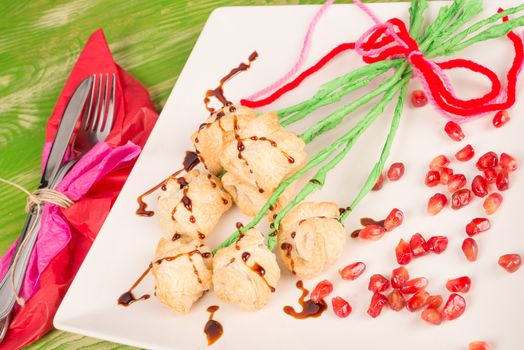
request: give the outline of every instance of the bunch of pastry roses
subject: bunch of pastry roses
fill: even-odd
[[[252,228],[241,234],[235,243],[217,251],[214,257],[204,242],[225,212],[235,203],[243,213],[251,217],[258,213],[280,183],[302,167],[306,159],[305,144],[297,135],[284,129],[275,113],[271,112],[258,115],[250,108],[228,105],[214,112],[191,138],[200,160],[209,173],[192,170],[182,177],[169,179],[159,197],[157,213],[161,227],[166,234],[158,244],[152,269],[156,282],[156,294],[160,301],[179,312],[184,313],[212,286],[215,293],[221,300],[249,310],[258,310],[268,302],[280,278],[280,271],[275,255],[265,246],[263,234]],[[277,234],[283,263],[294,274],[305,279],[316,276],[340,256],[346,237],[343,226],[338,220],[340,214],[336,203],[304,203],[293,208],[280,223]],[[269,220],[292,199],[294,186],[289,186],[268,212]]]

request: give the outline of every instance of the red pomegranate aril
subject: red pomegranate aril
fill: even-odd
[[[409,311],[415,311],[425,306],[429,297],[429,293],[424,290],[420,290],[414,294],[406,303],[406,306]]]
[[[492,193],[484,200],[483,207],[487,215],[491,215],[496,212],[502,203],[503,202],[503,198],[501,194],[494,192],[496,193]]]
[[[349,265],[338,271],[342,279],[347,280],[354,280],[360,276],[361,275],[362,275],[366,268],[366,265],[362,262],[356,262]]]
[[[493,118],[492,123],[494,127],[499,128],[506,124],[506,123],[510,121],[510,117],[508,111],[506,110],[500,110],[502,111],[498,111]]]
[[[504,191],[508,189],[509,187],[509,177],[508,173],[505,169],[501,169],[498,174],[496,180],[496,186],[499,191]]]
[[[476,261],[478,253],[478,247],[476,241],[472,238],[466,238],[463,242],[462,246],[462,250],[467,260],[471,262]]]
[[[346,318],[351,313],[352,309],[352,308],[348,302],[344,299],[341,297],[337,296],[332,298],[332,305],[335,315],[341,318]]]
[[[426,174],[425,181],[425,185],[429,187],[433,187],[439,184],[440,184],[440,175],[439,171],[431,170]]]
[[[385,233],[385,229],[381,226],[375,225],[368,225],[361,230],[358,236],[359,238],[367,240],[377,240],[381,238]]]
[[[380,315],[381,312],[384,306],[388,303],[388,299],[387,297],[380,293],[374,293],[371,300],[370,305],[367,311],[367,312],[371,317],[375,318]]]
[[[438,171],[440,168],[445,167],[450,164],[450,162],[449,158],[444,155],[439,155],[434,158],[431,161],[429,165],[429,169],[431,170]]]
[[[409,279],[409,273],[408,271],[405,267],[401,266],[397,268],[396,268],[392,271],[391,284],[392,287],[397,289],[403,287],[405,284]]]
[[[449,297],[443,308],[442,312],[442,316],[447,320],[453,320],[461,316],[464,312],[466,307],[466,303],[464,298],[456,293],[452,293]]]
[[[411,102],[413,106],[419,108],[425,106],[428,102],[427,96],[425,94],[423,90],[414,90],[411,95]]]
[[[400,162],[396,162],[391,165],[387,172],[387,178],[391,181],[397,181],[403,176],[405,169],[405,168],[404,164]]]
[[[372,191],[376,191],[380,190],[383,186],[384,180],[384,175],[381,173],[378,178],[377,181],[372,189]]]
[[[476,196],[481,198],[485,197],[488,193],[488,184],[486,180],[483,176],[479,175],[477,175],[473,180],[471,185],[472,191]]]
[[[496,153],[491,151],[483,155],[479,158],[476,164],[477,168],[482,171],[487,169],[496,167],[498,164],[498,157]]]
[[[433,252],[437,254],[439,254],[446,250],[448,243],[448,238],[444,236],[432,236],[427,242],[428,250]]]
[[[520,267],[522,262],[519,254],[507,254],[499,257],[498,264],[507,271],[511,273],[516,272]]]
[[[416,234],[412,236],[409,243],[413,256],[417,257],[422,255],[427,254],[428,250],[427,242],[424,238],[420,233],[416,233]]]
[[[384,223],[384,227],[386,231],[391,231],[402,224],[404,215],[402,211],[396,208],[394,208],[388,215],[385,220]]]
[[[513,172],[513,171],[517,170],[518,166],[517,160],[511,156],[506,153],[501,153],[500,157],[499,164],[502,169],[504,169],[509,172]]]
[[[468,236],[473,236],[479,233],[489,230],[491,226],[489,219],[485,218],[474,218],[471,222],[466,225],[466,232]]]
[[[417,292],[418,291],[426,288],[428,284],[428,280],[427,279],[423,277],[419,277],[408,281],[400,288],[400,291],[404,294],[412,294]]]
[[[314,289],[311,294],[311,300],[317,303],[319,302],[330,294],[333,290],[333,286],[331,282],[327,280],[322,280],[324,281],[319,282]]]
[[[391,309],[395,311],[399,311],[405,307],[406,303],[405,299],[403,295],[398,289],[394,289],[388,296],[388,304]]]
[[[428,308],[424,310],[423,310],[421,314],[421,318],[425,321],[431,324],[436,325],[440,325],[442,321],[442,316],[440,312],[434,308]]]
[[[497,175],[497,170],[494,168],[491,168],[484,170],[483,173],[485,179],[488,184],[492,184],[495,183]]]
[[[449,280],[448,280],[446,284],[446,288],[451,292],[467,293],[469,291],[471,284],[471,280],[468,276],[465,276],[457,278]]]
[[[433,295],[435,296],[430,296],[427,300],[426,304],[426,308],[430,309],[431,308],[433,309],[437,309],[442,305],[443,301],[442,297],[439,295]]]
[[[395,250],[397,261],[400,265],[405,265],[409,263],[412,259],[412,254],[409,243],[401,239],[398,244]]]
[[[437,193],[431,197],[428,202],[427,209],[428,214],[432,215],[436,215],[437,214],[447,205],[448,201],[447,197],[443,194],[439,193]]]
[[[487,342],[483,341],[473,341],[468,344],[468,350],[490,350],[489,344]]]
[[[447,167],[443,167],[438,170],[440,175],[440,183],[444,185],[447,185],[449,181],[449,180],[453,174],[454,173],[452,169]]]
[[[475,153],[473,147],[469,144],[460,150],[455,154],[455,158],[459,161],[465,162],[470,160],[474,157]]]
[[[368,290],[372,291],[373,292],[382,292],[388,289],[390,284],[388,279],[383,276],[379,274],[375,274],[370,277],[370,278],[368,286]]]
[[[449,178],[448,183],[448,192],[453,193],[460,189],[464,187],[467,183],[466,177],[462,174],[454,174]]]
[[[449,121],[445,126],[444,130],[451,139],[455,141],[459,141],[463,140],[465,136],[461,127],[456,123],[452,121]]]
[[[453,193],[452,198],[452,203],[451,207],[456,210],[468,205],[470,202],[472,198],[472,192],[468,189],[462,189]]]

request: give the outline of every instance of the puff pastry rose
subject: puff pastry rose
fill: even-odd
[[[278,246],[282,260],[287,268],[293,273],[302,278],[312,278],[318,275],[337,260],[340,256],[346,242],[346,233],[342,224],[337,220],[340,215],[337,204],[329,202],[302,202],[292,209],[285,217],[280,224],[278,234]]]
[[[258,310],[265,306],[271,297],[280,278],[280,270],[276,260],[276,256],[265,246],[263,236],[255,229],[250,229],[244,233],[236,243],[218,251],[213,260],[213,288],[216,296],[225,302],[237,305],[246,310]]]
[[[152,273],[156,282],[155,293],[160,302],[180,313],[187,313],[195,302],[202,297],[205,291],[211,289],[212,271],[212,257],[210,249],[199,241],[187,236],[183,236],[175,240],[163,238],[159,242],[152,265]]]
[[[249,108],[240,106],[235,106],[231,105],[223,108],[213,113],[204,124],[202,124],[198,131],[193,134],[191,138],[200,160],[209,172],[217,176],[222,173],[223,168],[219,160],[223,145],[235,139],[235,131],[245,127],[247,123],[256,117],[255,111]]]
[[[220,157],[221,165],[227,173],[221,178],[225,189],[231,194],[237,205],[245,215],[254,216],[258,212],[280,183],[302,167],[307,155],[304,150],[305,146],[304,142],[293,133],[285,129],[279,124],[277,115],[272,112],[267,112],[251,120],[236,132],[236,138],[224,144]],[[276,211],[287,203],[287,199],[291,194],[289,187],[272,209]]]
[[[192,170],[183,177],[170,179],[166,184],[165,189],[160,195],[158,199],[157,215],[161,227],[163,231],[171,235],[187,235],[193,238],[202,240],[209,235],[218,222],[221,217],[232,205],[232,198],[223,188],[220,179],[210,174],[206,174],[196,170]]]

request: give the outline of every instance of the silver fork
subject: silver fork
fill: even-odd
[[[115,74],[100,74],[95,77],[81,123],[80,127],[73,142],[72,150],[73,159],[62,165],[50,187],[55,188],[77,161],[97,143],[106,139],[112,129],[114,120],[115,94],[116,77]],[[16,294],[20,289],[31,253],[37,238],[37,234],[35,233],[29,239],[24,248],[20,253],[20,257],[15,269],[15,287],[16,291],[12,289],[11,283],[4,283],[0,288],[0,343],[4,338],[9,325],[9,317],[16,301]],[[38,232],[40,226],[38,222],[34,231]],[[10,269],[6,273],[11,274]]]

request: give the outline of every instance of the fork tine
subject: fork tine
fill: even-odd
[[[107,89],[107,74],[106,77],[105,82],[102,87],[102,74],[100,74],[100,78],[99,91],[97,103],[96,107],[97,107],[95,115],[93,122],[93,125],[91,130],[95,131],[99,130],[98,129],[101,124],[103,118],[105,108]],[[102,101],[99,100],[102,98]]]
[[[94,73],[92,76],[91,89],[87,103],[87,107],[84,109],[84,113],[81,124],[80,129],[81,130],[87,130],[90,120],[91,112],[93,104],[96,85],[96,76]]]
[[[116,83],[116,75],[112,73],[111,88],[111,89],[109,97],[109,103],[107,112],[107,116],[104,124],[103,131],[106,131],[106,134],[109,134],[113,126],[114,110]]]
[[[96,80],[95,88],[93,91],[93,102],[91,106],[90,107],[90,114],[89,121],[86,127],[86,131],[88,131],[92,130],[94,125],[95,125],[97,118],[97,112],[101,94],[101,74],[97,74],[99,75],[95,75],[95,77],[98,76],[98,79],[94,79]]]

